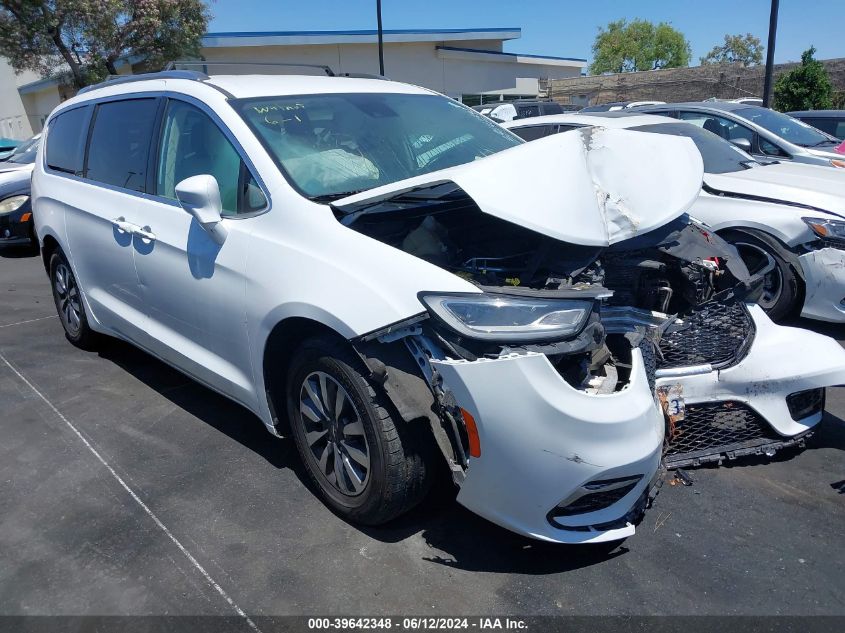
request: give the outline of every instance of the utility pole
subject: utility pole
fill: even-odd
[[[779,4],[779,0],[772,0],[770,16],[768,41],[763,98],[763,107],[770,107],[771,99],[774,58]]]
[[[377,14],[378,41],[379,66],[381,75],[385,75],[383,48],[383,32],[382,23],[381,0],[376,0]]]

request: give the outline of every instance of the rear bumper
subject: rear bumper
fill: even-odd
[[[803,254],[798,258],[804,274],[805,284],[805,298],[801,316],[809,318],[832,322],[845,322],[845,273],[845,250],[833,248],[824,248]]]
[[[776,433],[772,439],[792,438],[806,433],[822,419],[821,411],[798,420],[794,420],[786,400],[789,395],[803,391],[845,384],[845,352],[837,342],[828,337],[802,329],[775,325],[757,305],[748,307],[756,329],[753,342],[744,358],[736,364],[721,370],[709,370],[705,365],[700,373],[690,375],[689,369],[679,369],[674,375],[671,370],[660,370],[656,383],[657,389],[680,385],[686,405],[713,403],[736,403],[737,408],[746,408],[760,416]]]
[[[558,543],[586,543],[622,539],[634,533],[634,521],[660,464],[664,427],[663,416],[655,402],[639,350],[634,350],[632,378],[625,390],[607,395],[591,395],[570,386],[559,374],[544,355],[531,353],[481,361],[431,361],[460,405],[472,414],[477,424],[482,456],[470,460],[457,500],[466,507],[501,526],[530,537]],[[584,494],[585,483],[639,477],[636,484],[622,497],[599,510],[550,519],[549,515],[559,503]]]

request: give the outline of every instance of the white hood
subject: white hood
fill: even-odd
[[[380,198],[436,182],[452,181],[470,196],[483,212],[570,243],[592,246],[607,246],[660,227],[687,211],[695,201],[700,191],[703,173],[702,158],[691,140],[681,137],[598,127],[590,127],[554,135],[515,147],[470,163],[394,183],[345,198],[334,203],[338,207]]]
[[[743,195],[759,197],[796,204],[807,205],[838,214],[845,215],[845,169],[783,162],[724,174],[705,174],[704,181],[710,187],[717,190]]]

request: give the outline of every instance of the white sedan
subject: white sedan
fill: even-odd
[[[660,116],[623,113],[603,113],[594,115],[555,115],[510,122],[502,124],[526,140],[532,140],[555,133],[586,127],[620,128],[688,137],[694,141],[703,157],[705,174],[701,194],[688,213],[710,226],[722,237],[736,246],[752,273],[769,267],[759,304],[776,322],[794,314],[831,322],[845,322],[845,172],[809,165],[773,161],[760,162],[729,142],[697,125]]]

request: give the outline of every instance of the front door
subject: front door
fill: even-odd
[[[245,213],[254,213],[266,207],[266,200],[238,152],[221,127],[208,113],[185,101],[170,99],[167,103],[161,127],[153,199],[144,201],[144,209],[138,220],[146,237],[135,245],[135,263],[148,316],[148,333],[155,353],[220,391],[249,406],[256,402],[246,326],[245,294],[246,290],[245,267],[252,227],[249,218],[238,218]],[[175,187],[182,179],[201,174],[211,174],[218,181],[228,235],[223,245],[217,244],[197,222],[177,204]]]

